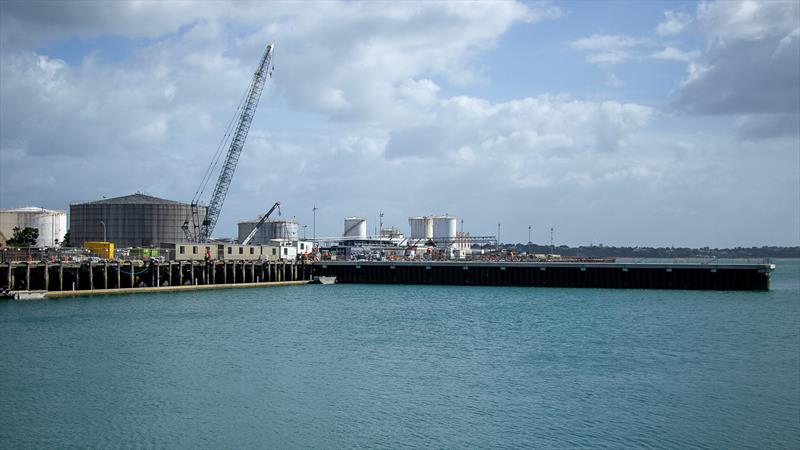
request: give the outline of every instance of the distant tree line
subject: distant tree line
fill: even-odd
[[[564,245],[556,246],[552,250],[549,245],[530,244],[530,252],[536,254],[546,254],[553,253],[565,256],[602,257],[675,258],[709,257],[724,258],[800,258],[800,246],[787,247],[778,246],[721,248],[657,247],[620,247],[596,245],[572,247]],[[502,249],[519,253],[528,252],[529,244],[501,244]],[[494,248],[494,246],[488,245],[483,248]]]

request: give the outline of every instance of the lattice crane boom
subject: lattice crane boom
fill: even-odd
[[[228,191],[242,151],[266,81],[272,74],[271,66],[274,47],[274,43],[269,43],[254,74],[240,108],[237,110],[238,118],[229,146],[204,217],[200,220],[200,199],[209,180],[209,176],[217,162],[215,157],[191,204],[192,216],[192,227],[190,230],[188,220],[184,223],[183,230],[189,240],[195,242],[207,242],[215,227]]]

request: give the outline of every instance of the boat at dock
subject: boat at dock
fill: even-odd
[[[4,289],[0,291],[0,299],[27,300],[31,300],[44,299],[45,297],[46,291],[42,291],[38,290],[36,291],[14,290],[15,291]]]
[[[312,283],[317,284],[323,284],[327,285],[330,284],[334,284],[337,282],[337,278],[334,276],[315,276],[313,279]]]

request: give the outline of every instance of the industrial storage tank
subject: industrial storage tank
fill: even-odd
[[[118,247],[158,246],[162,243],[182,242],[186,240],[182,227],[188,217],[191,227],[191,208],[190,204],[137,193],[130,195],[84,203],[70,203],[70,242],[78,247],[87,241],[105,241],[112,242]],[[200,222],[204,219],[207,207],[201,206],[199,212]]]
[[[343,237],[349,237],[359,239],[366,239],[367,235],[367,228],[366,219],[361,217],[348,217],[344,219],[344,232]]]
[[[297,241],[298,239],[299,224],[297,220],[293,219],[281,220],[268,221],[263,225],[269,229],[270,239],[289,241]]]
[[[296,219],[282,220],[266,220],[259,230],[249,243],[252,245],[262,245],[269,244],[271,240],[297,241],[299,234],[299,224]],[[243,242],[253,229],[259,220],[243,221],[238,223],[238,242]]]
[[[247,220],[238,222],[238,227],[237,242],[242,243],[254,228],[258,221],[259,220]],[[251,242],[255,244],[256,243],[261,244],[267,241],[266,234],[266,227],[262,226],[258,233],[252,238]]]
[[[433,222],[431,217],[427,216],[413,216],[408,219],[411,230],[410,239],[431,239],[433,236]]]
[[[433,238],[438,244],[449,245],[454,243],[457,233],[457,218],[449,215],[432,216],[433,228]]]
[[[51,210],[38,207],[25,207],[13,209],[0,210],[0,244],[5,245],[5,242],[13,237],[13,229],[18,226],[21,230],[27,227],[38,229],[39,234],[37,241],[35,245],[39,247],[52,247],[62,242],[67,230],[67,217],[65,211]]]

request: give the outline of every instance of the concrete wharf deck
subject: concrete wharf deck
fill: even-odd
[[[767,262],[708,262],[571,262],[437,261],[421,262],[397,261],[320,261],[313,264],[313,276],[335,276],[339,283],[415,284],[495,286],[564,287],[655,289],[715,290],[769,290],[770,275],[776,266]]]

